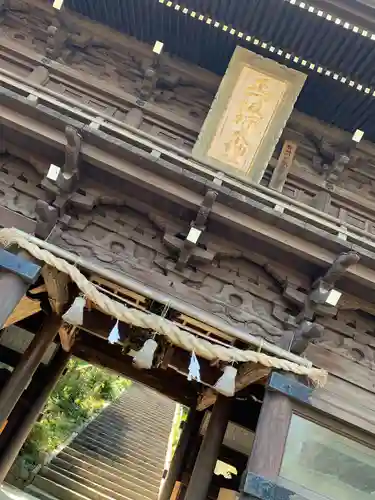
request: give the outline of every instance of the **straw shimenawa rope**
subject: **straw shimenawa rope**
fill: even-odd
[[[327,380],[327,371],[299,365],[296,363],[251,350],[243,350],[233,347],[225,347],[197,337],[179,327],[167,319],[153,314],[128,307],[112,299],[98,290],[75,266],[30,242],[22,232],[14,228],[0,230],[0,244],[5,247],[16,244],[38,260],[45,263],[70,276],[71,280],[75,283],[84,296],[94,303],[105,313],[123,322],[139,327],[151,330],[168,338],[171,343],[190,352],[194,352],[201,357],[211,361],[217,359],[230,363],[234,362],[243,363],[251,362],[260,364],[266,367],[273,368],[306,376],[318,387],[323,387]]]

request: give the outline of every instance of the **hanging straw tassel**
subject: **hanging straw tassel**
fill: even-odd
[[[63,321],[69,324],[74,326],[78,326],[83,325],[83,320],[84,310],[86,303],[85,297],[81,296],[77,296],[71,306],[62,317]]]
[[[234,367],[229,365],[224,368],[224,372],[222,376],[218,380],[215,385],[214,388],[217,392],[225,396],[229,397],[234,396],[235,392],[235,382],[237,373],[237,369]]]
[[[158,347],[157,342],[153,339],[147,339],[142,348],[137,352],[133,358],[133,363],[137,368],[142,369],[150,369],[152,366],[155,353]]]
[[[117,320],[108,337],[108,343],[110,344],[114,344],[120,341],[119,326],[119,321]]]
[[[195,381],[199,382],[201,381],[200,374],[200,367],[199,362],[194,351],[193,350],[191,357],[189,367],[188,378],[187,376],[188,381],[197,380]]]

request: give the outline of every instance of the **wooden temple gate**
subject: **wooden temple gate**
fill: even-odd
[[[374,196],[375,128],[371,120],[375,91],[365,67],[354,68],[350,62],[354,56],[371,66],[375,30],[371,8],[364,6],[347,10],[343,2],[304,2],[269,0],[266,12],[251,3],[253,32],[246,32],[246,7],[240,1],[235,14],[228,0],[217,10],[214,1],[186,1],[186,5],[164,0],[129,0],[126,7],[108,0],[88,8],[83,1],[0,0],[0,268],[0,362],[12,369],[0,369],[0,482],[4,479],[71,355],[111,369],[155,389],[191,409],[159,500],[217,498],[221,487],[232,490],[230,498],[279,499],[370,499],[375,490],[374,338],[375,334],[375,201]],[[240,475],[229,480],[212,475],[218,458],[236,467]],[[316,33],[332,51],[323,56],[314,43]],[[236,44],[237,49],[213,103],[222,75]],[[287,25],[298,27],[288,50]],[[261,19],[274,30],[262,37]],[[123,19],[122,34],[109,29],[118,27],[114,18]],[[353,55],[342,53],[348,43]]]

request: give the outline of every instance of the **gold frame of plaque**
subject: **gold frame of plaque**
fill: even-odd
[[[281,65],[274,61],[258,55],[242,47],[237,47],[231,60],[193,150],[194,159],[240,178],[257,183],[261,180],[283,130],[306,79],[305,74]]]

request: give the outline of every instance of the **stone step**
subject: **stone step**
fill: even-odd
[[[159,424],[154,417],[145,415],[144,408],[141,412],[133,411],[129,415],[124,412],[122,413],[113,412],[100,415],[96,420],[100,422],[111,422],[113,426],[120,429],[124,429],[137,427],[141,424],[146,428],[150,430],[156,430],[159,432],[168,432],[170,429],[170,424],[168,423]],[[157,417],[167,422],[173,420],[173,414],[169,415]]]
[[[80,470],[75,471],[63,469],[56,465],[51,464],[45,472],[42,473],[49,477],[57,473],[66,478],[66,480],[71,480],[78,481],[81,486],[86,486],[97,493],[102,494],[114,500],[136,500],[144,500],[148,497],[138,495],[134,497],[134,492],[128,488],[127,490],[117,491],[113,488],[114,485],[107,481],[106,485],[101,484],[96,475],[92,474],[88,474],[82,475]]]
[[[95,484],[86,485],[79,476],[70,477],[50,468],[47,468],[42,471],[42,477],[57,485],[73,491],[91,500],[114,500],[113,492],[107,491],[106,493],[96,488]],[[132,500],[126,497],[122,497],[122,500]],[[70,500],[70,498],[63,498],[60,500]],[[50,490],[46,490],[50,493],[55,494]]]
[[[72,470],[79,470],[84,477],[87,473],[96,475],[97,479],[103,486],[109,481],[114,489],[118,484],[119,492],[121,488],[129,488],[136,491],[146,491],[153,495],[158,492],[159,486],[159,482],[155,481],[152,485],[149,480],[143,480],[130,473],[127,473],[125,469],[120,472],[119,470],[93,459],[89,460],[81,454],[82,459],[75,456],[61,453],[53,460],[52,465],[58,465],[61,469]]]
[[[105,493],[109,492],[112,497],[116,500],[122,500],[129,497],[133,500],[144,500],[145,498],[152,500],[155,498],[155,491],[151,491],[134,483],[132,477],[128,476],[129,480],[125,481],[123,476],[119,477],[113,476],[109,479],[105,478],[100,469],[94,472],[88,468],[84,462],[79,465],[66,462],[63,460],[55,460],[49,467],[49,468],[74,479],[78,477],[81,482],[97,490]]]
[[[129,400],[124,400],[123,404],[115,403],[108,406],[103,410],[103,414],[114,412],[118,413],[119,415],[128,413],[132,410],[139,412],[139,413],[144,412],[145,408],[144,400],[136,400],[133,398],[129,397]],[[170,400],[169,404],[159,405],[154,405],[150,404],[146,406],[149,411],[146,415],[153,414],[157,414],[163,417],[168,415],[174,411],[175,403]],[[163,421],[161,417],[159,424],[162,425]]]
[[[109,446],[118,453],[126,453],[133,450],[144,453],[146,456],[151,455],[158,461],[164,458],[166,453],[168,436],[154,436],[154,439],[159,437],[161,444],[156,444],[141,433],[139,434],[129,434],[128,436],[120,438],[106,434],[105,432],[99,432],[94,430],[88,431],[87,428],[81,436],[81,440],[90,439],[99,443],[99,444],[103,443],[107,446]]]
[[[90,497],[85,496],[80,493],[74,489],[75,485],[73,483],[73,489],[64,486],[39,475],[35,479],[32,485],[36,491],[40,490],[47,494],[56,498],[59,500],[90,500]],[[30,486],[27,488],[31,488],[31,484]]]
[[[91,422],[87,427],[88,428],[99,426],[103,428],[111,429],[112,431],[117,433],[120,435],[129,432],[141,431],[152,435],[156,434],[161,435],[168,435],[170,434],[173,418],[172,416],[169,420],[170,424],[163,429],[159,428],[157,425],[151,424],[150,425],[143,421],[141,417],[135,416],[134,415],[134,419],[138,418],[138,422],[131,422],[129,417],[128,421],[118,426],[114,420],[115,419],[107,418],[99,418]]]
[[[159,488],[162,472],[156,474],[146,469],[136,465],[131,462],[125,465],[114,462],[100,454],[95,453],[89,450],[80,451],[72,448],[67,448],[63,451],[65,460],[68,461],[68,457],[78,458],[94,465],[102,464],[111,469],[114,469],[116,474],[122,474],[126,468],[126,474],[129,474],[136,479],[142,481],[147,475],[147,479],[150,485],[154,487]]]
[[[151,453],[149,457],[142,454],[142,450],[138,450],[134,448],[130,448],[127,450],[125,450],[120,447],[116,448],[98,439],[93,439],[87,436],[79,436],[72,442],[72,447],[75,447],[76,444],[80,445],[102,454],[107,454],[109,453],[114,460],[121,458],[123,458],[126,460],[130,458],[135,461],[139,461],[142,463],[147,464],[147,466],[156,471],[160,469],[160,458],[153,458]]]
[[[163,413],[167,413],[170,408],[175,404],[170,400],[167,399],[163,402],[158,402],[156,403],[152,402],[152,396],[150,399],[146,394],[140,395],[135,395],[132,391],[128,391],[123,398],[113,402],[110,406],[112,408],[116,408],[126,412],[131,407],[143,409],[144,407],[144,400],[148,401],[148,407],[152,412]],[[108,410],[109,406],[104,410],[104,412]]]
[[[147,430],[143,427],[139,426],[138,427],[134,426],[126,429],[125,428],[119,429],[105,422],[94,421],[86,427],[83,433],[88,432],[95,432],[99,434],[104,433],[108,436],[112,436],[118,439],[126,439],[130,436],[138,437],[142,436],[142,438],[147,437],[148,441],[154,441],[156,436],[167,437],[167,441],[173,426],[166,432],[160,432],[155,429]]]
[[[172,401],[167,398],[154,398],[156,393],[152,394],[147,394],[147,391],[134,391],[132,387],[131,389],[127,391],[114,402],[115,405],[119,407],[125,408],[129,406],[129,400],[141,406],[144,401],[148,401],[149,408],[153,409],[160,409],[164,410],[169,406],[167,405],[173,404]]]
[[[25,492],[40,500],[59,500],[57,497],[53,496],[31,484],[26,487]]]
[[[116,413],[121,419],[121,415],[129,413],[133,410],[139,413],[143,413],[145,409],[144,401],[139,400],[139,401],[134,400],[134,398],[131,398],[122,404],[115,403],[108,406],[103,410],[102,414]],[[148,413],[146,413],[147,416],[151,414],[157,414],[161,417],[168,416],[173,410],[175,403],[171,402],[170,406],[152,405],[147,405]],[[161,425],[163,425],[162,417],[158,423]]]
[[[48,466],[43,468],[30,487],[30,492],[42,500],[156,500],[158,496],[170,432],[176,407],[174,403],[146,388],[133,384],[118,400],[107,407],[66,447],[56,456]]]
[[[157,469],[151,468],[148,464],[143,461],[138,461],[133,460],[133,457],[125,458],[124,457],[120,458],[113,455],[107,452],[98,452],[84,446],[85,445],[80,445],[73,448],[85,454],[89,453],[96,458],[100,460],[105,458],[111,462],[112,466],[121,467],[126,467],[128,471],[131,467],[133,469],[145,471],[145,474],[151,475],[159,480],[160,480],[162,473],[163,468],[162,466]]]

